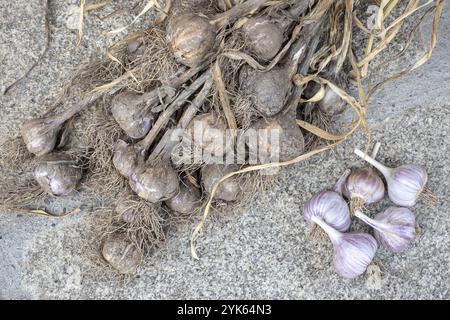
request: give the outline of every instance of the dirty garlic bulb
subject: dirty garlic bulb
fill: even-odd
[[[344,232],[348,230],[351,224],[350,214],[348,206],[342,196],[341,192],[342,186],[350,173],[348,168],[339,179],[332,190],[328,190],[322,191],[315,195],[304,204],[304,215],[305,219],[308,223],[313,225],[311,232],[311,236],[314,238],[322,238],[321,228],[317,227],[312,218],[315,217],[322,219],[326,224],[339,231]]]
[[[69,194],[75,190],[82,176],[82,172],[81,167],[77,166],[76,161],[66,154],[59,152],[47,154],[36,158],[33,168],[33,175],[35,179],[44,190],[47,193],[54,196],[64,196]]]
[[[426,188],[428,177],[427,173],[423,167],[418,165],[412,164],[403,165],[396,168],[389,168],[365,154],[361,150],[355,149],[355,154],[356,154],[379,170],[384,176],[387,182],[389,198],[397,205],[405,207],[413,207],[421,197],[428,203],[432,205],[436,198]]]
[[[188,66],[193,67],[204,61],[207,54],[211,52],[214,46],[216,37],[216,30],[215,26],[211,24],[209,19],[205,16],[197,14],[184,14],[179,16],[175,16],[168,26],[167,31],[167,36],[171,50],[172,50],[176,59],[181,63]]]
[[[331,227],[318,217],[313,216],[312,221],[321,227],[328,235],[334,247],[333,261],[336,272],[343,277],[351,279],[355,278],[364,273],[368,266],[372,261],[378,248],[376,239],[368,233],[342,233]]]
[[[385,190],[384,184],[381,178],[370,168],[364,168],[352,170],[351,174],[349,175],[343,188],[343,193],[346,198],[350,199],[350,207],[352,215],[357,210],[361,210],[366,204],[370,204],[378,202],[384,198]]]
[[[274,117],[260,119],[253,123],[246,132],[246,134],[257,138],[255,139],[248,139],[246,143],[249,149],[249,156],[255,159],[259,163],[282,162],[291,160],[300,155],[304,152],[305,143],[303,134],[295,119],[287,114],[281,114]],[[275,132],[277,134],[272,136]]]
[[[128,240],[124,234],[113,234],[107,238],[103,244],[102,251],[102,255],[105,260],[115,269],[120,273],[125,274],[131,274],[135,273],[143,258],[142,251],[134,244]]]
[[[283,30],[276,24],[265,18],[259,17],[261,18],[250,18],[242,27],[243,34],[246,45],[250,51],[262,60],[269,60],[275,57],[280,50],[283,44]]]
[[[356,211],[355,216],[357,217],[373,228],[375,237],[380,244],[388,250],[397,253],[403,252],[408,249],[414,240],[416,231],[415,226],[415,216],[408,208],[398,207],[390,207],[379,213],[372,219],[360,211]]]
[[[342,113],[345,109],[346,105],[342,98],[333,90],[327,85],[326,85],[324,90],[325,90],[323,98],[318,102],[318,105],[321,110],[327,114],[332,115],[336,115]]]
[[[205,191],[209,194],[211,194],[214,186],[221,178],[227,174],[239,170],[239,166],[235,165],[213,164],[209,164],[202,167],[201,172],[201,180]],[[241,187],[239,183],[237,176],[233,176],[220,183],[214,195],[214,199],[218,200],[231,201],[236,201],[239,197],[242,191]]]
[[[165,201],[165,204],[172,210],[177,213],[184,214],[189,214],[195,212],[201,205],[201,193],[199,189],[195,187],[192,183],[183,179],[180,184],[179,192],[171,198]]]
[[[217,36],[219,31],[226,26],[232,23],[237,19],[250,12],[258,8],[268,0],[248,0],[240,4],[234,6],[230,9],[213,17],[209,18],[201,14],[183,14],[173,17],[169,22],[167,29],[167,38],[169,46],[177,60],[184,65],[191,67],[197,66],[203,62],[213,53],[213,49],[215,45]]]
[[[28,121],[22,126],[21,131],[22,136],[28,150],[32,153],[38,156],[46,154],[52,151],[56,144],[58,134],[60,129],[59,122],[55,124],[53,120],[43,119],[33,119]]]
[[[177,173],[169,162],[161,161],[156,161],[153,163],[146,163],[136,168],[129,178],[129,183],[133,191],[140,197],[152,203],[156,203],[167,200],[175,196],[179,191],[179,182]]]
[[[226,11],[230,9],[236,5],[241,3],[245,1],[246,0],[217,0],[216,3],[217,6],[219,10],[224,11]]]
[[[114,152],[112,161],[115,167],[123,177],[129,178],[136,170],[138,166],[144,162],[144,155],[141,149],[124,141],[119,139],[116,143],[114,147]]]
[[[141,139],[148,133],[155,119],[155,114],[150,110],[149,101],[142,101],[141,97],[144,96],[130,91],[126,91],[118,94],[113,98],[111,105],[111,112],[113,117],[119,125],[125,132],[128,136],[134,139]]]

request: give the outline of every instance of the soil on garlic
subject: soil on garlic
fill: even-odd
[[[288,77],[286,77],[286,70],[280,67],[276,67],[267,72],[260,72],[247,65],[244,65],[241,70],[239,79],[240,87],[242,94],[247,95],[252,101],[255,109],[265,116],[274,116],[282,110],[285,104],[290,88],[290,81]]]

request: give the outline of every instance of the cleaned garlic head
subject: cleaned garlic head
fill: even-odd
[[[388,250],[397,253],[402,252],[409,248],[415,236],[416,231],[415,228],[415,216],[408,208],[398,207],[390,207],[379,213],[372,219],[360,211],[356,211],[355,215],[373,228],[375,237],[380,244]]]
[[[346,198],[350,199],[350,204],[351,212],[361,209],[366,204],[376,203],[384,198],[385,190],[384,184],[381,178],[370,168],[352,170],[351,174],[348,177],[343,189],[343,193]]]
[[[347,169],[336,184],[333,191],[326,190],[318,193],[305,203],[304,208],[304,216],[306,221],[311,224],[313,223],[313,216],[321,219],[330,226],[336,230],[344,232],[349,229],[351,222],[349,209],[347,204],[343,198],[340,192],[343,183],[351,171]]]
[[[355,148],[355,153],[379,170],[384,176],[387,182],[389,198],[397,205],[405,207],[413,207],[426,190],[425,188],[428,178],[427,173],[423,167],[413,164],[403,165],[394,169],[385,166],[371,157],[365,154],[361,151]]]
[[[334,249],[333,261],[336,272],[343,277],[351,279],[363,274],[373,259],[377,250],[377,243],[374,237],[366,233],[342,233],[329,226],[321,219],[317,217],[313,217],[312,220],[322,228],[328,235],[333,245]]]

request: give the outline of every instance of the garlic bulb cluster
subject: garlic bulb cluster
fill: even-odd
[[[362,210],[365,204],[375,203],[383,199],[385,192],[385,187],[381,179],[372,168],[347,170],[336,184],[333,191],[323,191],[313,196],[304,206],[305,219],[315,227],[319,227],[329,236],[334,248],[334,265],[337,273],[346,278],[355,278],[364,272],[374,257],[379,244],[387,250],[396,253],[404,252],[411,246],[416,234],[415,216],[409,208],[415,204],[419,198],[424,196],[427,179],[427,173],[421,166],[413,165],[404,165],[394,169],[388,168],[374,159],[379,147],[377,143],[371,158],[356,148],[355,153],[379,170],[386,179],[389,197],[394,203],[403,207],[389,207],[372,218],[365,214]],[[350,228],[351,220],[349,211],[373,229],[374,237],[366,233],[344,233]],[[350,211],[343,197],[342,193],[350,202]]]
[[[357,217],[373,228],[375,237],[380,244],[388,250],[397,253],[403,252],[409,248],[415,236],[415,217],[409,208],[395,207],[390,207],[379,213],[372,219],[360,211],[356,211],[355,216]]]
[[[385,190],[384,184],[381,178],[370,168],[363,168],[361,169],[352,170],[351,174],[348,177],[343,189],[343,193],[346,198],[350,199],[350,206],[352,214],[357,210],[359,210],[363,208],[365,204],[369,204],[379,202],[384,198]]]
[[[426,191],[425,187],[428,179],[428,175],[424,168],[418,165],[411,164],[405,165],[395,168],[389,168],[385,166],[371,157],[364,154],[361,150],[355,149],[355,154],[356,154],[379,170],[384,176],[387,182],[389,198],[397,205],[405,207],[411,207],[415,205],[421,196]]]
[[[343,233],[338,231],[327,224],[321,219],[313,215],[312,221],[321,227],[328,235],[334,247],[333,262],[337,273],[343,277],[351,279],[355,278],[364,273],[368,266],[372,262],[378,247],[377,243],[374,237],[366,233]]]

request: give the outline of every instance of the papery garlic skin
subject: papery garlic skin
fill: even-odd
[[[393,170],[391,176],[386,179],[389,187],[388,190],[389,197],[396,205],[406,207],[413,207],[417,202],[420,195],[424,189],[428,179],[427,173],[423,167],[416,165],[408,164],[410,165],[403,165]]]
[[[311,224],[313,222],[312,218],[317,217],[323,219],[325,223],[337,230],[344,232],[348,230],[351,224],[350,213],[348,206],[344,199],[337,193],[333,191],[322,191],[315,195],[304,204],[304,216],[306,221]]]
[[[356,212],[355,215],[369,225],[374,228],[374,235],[380,245],[381,245],[391,252],[398,253],[402,252],[408,249],[412,243],[416,233],[415,226],[415,216],[408,208],[398,207],[390,207],[379,213],[372,219],[368,217],[361,212]]]
[[[371,169],[367,168],[352,170],[351,174],[348,177],[343,189],[343,195],[349,199],[359,198],[363,200],[365,204],[369,204],[379,202],[384,198],[385,190],[384,184],[381,178]]]
[[[343,277],[350,279],[355,278],[364,273],[368,266],[372,261],[376,253],[378,247],[377,242],[374,237],[366,233],[342,233],[336,230],[327,224],[321,219],[313,216],[312,220],[322,228],[328,235],[334,247],[333,263],[337,273]]]
[[[372,262],[378,247],[375,238],[369,234],[365,233],[349,233],[344,235],[335,248],[333,260],[334,261],[334,265],[338,274],[346,278],[353,279],[364,273],[368,266]]]

